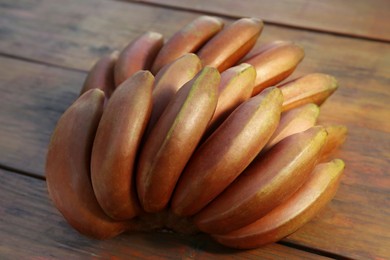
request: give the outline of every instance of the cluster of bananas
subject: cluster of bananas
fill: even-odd
[[[82,234],[99,239],[113,237],[125,231],[137,230],[168,229],[186,233],[206,232],[223,245],[238,248],[252,248],[276,241],[292,233],[308,221],[331,200],[335,193],[345,164],[337,158],[330,161],[329,156],[345,140],[347,129],[343,126],[316,126],[320,106],[337,88],[337,82],[332,76],[317,73],[310,74],[283,84],[278,84],[291,74],[304,56],[303,49],[291,42],[276,41],[252,50],[263,28],[262,20],[244,17],[223,28],[223,21],[214,17],[202,16],[189,23],[164,43],[163,35],[149,31],[133,41],[120,52],[101,58],[89,72],[80,96],[61,117],[52,136],[47,155],[46,172],[48,190],[53,202],[69,223]]]

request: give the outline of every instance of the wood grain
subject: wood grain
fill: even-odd
[[[390,24],[390,2],[386,0],[376,0],[372,1],[360,0],[356,1],[352,0],[342,1],[335,0],[321,1],[292,0],[282,1],[278,1],[256,0],[258,1],[244,0],[239,1],[233,0],[223,0],[209,1],[205,0],[195,1],[167,0],[135,0],[135,2],[141,2],[157,4],[161,6],[165,6],[232,17],[236,18],[241,17],[258,17],[269,23],[319,31],[335,33],[346,35],[373,39],[377,40],[390,41],[390,27],[385,25]]]
[[[287,240],[296,243],[357,258],[365,256],[386,256],[385,248],[389,238],[385,231],[388,224],[390,206],[387,197],[390,185],[387,171],[390,159],[388,148],[390,144],[388,133],[363,127],[349,121],[349,136],[346,143],[337,156],[346,160],[347,168],[340,190],[335,199],[325,211],[312,222],[305,226],[303,234],[299,231]],[[0,110],[5,112],[0,115],[0,147],[1,163],[10,166],[43,176],[44,157],[51,132],[58,118],[66,108],[76,97],[85,74],[81,73],[5,58],[0,58],[1,64],[7,64],[5,73],[0,73],[1,90],[5,98],[0,104]],[[347,120],[339,115],[335,115],[333,107],[343,107],[343,99],[338,94],[344,92],[342,87],[322,108],[321,120],[330,123],[342,123]],[[345,228],[343,220],[354,228]],[[351,240],[350,244],[344,242]]]
[[[70,0],[67,5],[62,5],[60,0],[36,0],[32,1],[22,0],[16,2],[12,0],[4,0],[7,4],[0,5],[0,53],[55,65],[84,70],[89,70],[95,61],[100,57],[116,49],[121,49],[130,41],[147,30],[153,30],[161,33],[167,38],[187,23],[194,19],[199,14],[131,3],[102,0],[86,0],[82,1]],[[390,55],[390,48],[389,44],[339,37],[332,35],[266,25],[260,39],[260,43],[275,40],[289,40],[294,41],[305,48],[309,61],[316,64],[322,70],[332,71],[345,70],[349,73],[366,72],[378,68],[388,62]],[[233,20],[226,20],[228,24]]]
[[[4,57],[0,59],[0,165],[42,176],[46,148],[52,131],[58,118],[76,97],[86,74],[75,70],[88,70],[98,57],[125,45],[132,39],[146,30],[156,30],[168,37],[199,14],[139,4],[102,0],[69,0],[66,6],[58,0],[3,0],[0,6],[0,52],[6,55],[72,69],[68,70]],[[340,81],[340,89],[322,106],[320,121],[347,125],[349,129],[348,140],[337,155],[346,161],[347,168],[335,200],[316,219],[284,241],[358,259],[377,258],[390,258],[388,247],[390,243],[389,233],[390,155],[389,149],[390,115],[390,44],[275,26],[266,25],[259,44],[276,39],[295,41],[303,46],[307,55],[295,75],[300,75],[311,72],[319,72],[333,74]],[[85,240],[73,241],[74,231],[66,236],[70,244],[60,246],[70,251],[83,252],[78,243],[89,245]],[[40,231],[27,226],[26,230],[32,230],[29,241],[39,237]],[[42,214],[38,201],[30,204],[36,215]],[[18,182],[12,189],[23,195],[25,187]],[[41,244],[35,242],[38,248],[44,249],[47,242],[54,247],[56,243],[43,240]],[[96,244],[94,250],[107,254],[116,246],[99,250]],[[170,240],[157,236],[155,242],[169,240],[165,243],[171,244]],[[23,222],[11,224],[9,229],[17,228]],[[150,253],[154,244],[141,249]],[[22,197],[21,203],[29,203],[28,197]],[[196,252],[197,244],[192,244],[190,251]],[[14,238],[14,242],[24,236],[21,230],[18,237]],[[1,206],[5,204],[5,196],[1,196]],[[257,251],[252,251],[247,256],[257,255]],[[49,232],[55,232],[58,227],[54,226]]]
[[[265,259],[285,258],[294,259],[327,259],[327,258],[277,244],[273,244],[256,250],[243,251],[227,249],[214,242],[206,235],[184,236],[172,233],[155,232],[151,233],[134,233],[124,234],[116,238],[104,241],[89,239],[80,235],[69,226],[48,198],[46,186],[44,181],[10,172],[0,170],[0,214],[0,241],[0,259],[80,259],[90,258],[131,259],[238,259],[242,258]]]
[[[55,126],[58,119],[65,110],[76,98],[81,88],[86,73],[65,70],[13,59],[0,57],[0,89],[1,93],[0,112],[0,164],[6,166],[44,177],[44,165],[47,148],[51,134]]]

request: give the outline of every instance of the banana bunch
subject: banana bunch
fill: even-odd
[[[292,233],[307,222],[333,198],[345,165],[342,160],[328,158],[345,141],[347,127],[337,125],[323,126],[316,125],[320,106],[337,88],[337,82],[332,76],[316,73],[307,75],[283,84],[279,83],[292,73],[304,56],[304,50],[292,42],[276,41],[252,50],[263,28],[263,21],[252,18],[243,18],[223,28],[223,20],[203,15],[184,27],[165,42],[161,34],[149,31],[137,38],[122,50],[100,59],[89,72],[79,98],[68,108],[59,120],[52,136],[47,155],[46,170],[47,185],[51,199],[70,225],[86,236],[101,239],[113,237],[125,231],[167,229],[183,233],[206,232],[223,245],[236,248],[253,248],[276,241]]]

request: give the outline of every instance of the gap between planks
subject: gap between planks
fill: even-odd
[[[10,172],[12,172],[16,174],[41,180],[46,181],[46,179],[44,175],[40,175],[32,172],[29,172],[12,167],[6,166],[8,165],[0,164],[0,170],[4,170]]]
[[[353,259],[332,252],[328,252],[323,250],[304,246],[290,242],[284,241],[277,241],[276,244],[298,250],[316,255],[323,257],[335,259],[346,260],[348,260]],[[40,176],[33,173],[25,172],[27,171],[20,170],[0,164],[0,170],[2,170],[22,176],[32,178],[46,182],[46,180],[44,176]]]
[[[319,28],[315,28],[305,27],[297,25],[293,25],[281,22],[275,22],[266,20],[268,19],[263,19],[264,23],[270,25],[290,29],[300,30],[310,32],[325,34],[355,39],[366,40],[375,42],[386,43],[390,43],[390,41],[388,40],[370,37],[369,36],[350,34],[333,31],[334,32]],[[235,15],[221,13],[218,13],[214,11],[209,11],[192,9],[187,7],[173,6],[165,4],[140,1],[138,0],[113,0],[115,1],[135,4],[147,6],[151,6],[169,9],[179,11],[184,11],[202,15],[206,15],[217,16],[222,18],[231,19],[237,19],[242,17]],[[108,1],[114,1],[112,0],[105,0]]]
[[[28,57],[11,54],[0,52],[0,57],[8,58],[36,64],[40,65],[47,66],[64,70],[77,72],[86,73],[86,74],[90,71],[81,69],[69,67],[69,66],[57,64],[40,60],[29,58]]]
[[[322,256],[327,257],[334,259],[343,260],[353,260],[353,258],[350,258],[339,254],[326,251],[319,249],[309,247],[301,245],[296,244],[291,242],[283,241],[278,241],[277,243],[281,245],[293,248],[310,253]]]

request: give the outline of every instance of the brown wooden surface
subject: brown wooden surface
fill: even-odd
[[[350,0],[338,1],[340,0],[314,1],[298,0],[276,1],[258,0],[254,1],[250,0],[217,0],[213,1],[203,0],[193,1],[171,0],[134,0],[136,1],[149,3],[195,11],[238,18],[245,16],[253,16],[261,18],[266,22],[286,26],[341,34],[374,39],[386,41],[390,41],[390,1],[386,0]]]
[[[46,153],[46,148],[49,142],[51,133],[59,117],[74,100],[76,98],[85,77],[86,73],[61,69],[44,65],[8,58],[0,57],[1,70],[0,75],[0,87],[2,95],[0,105],[0,164],[9,167],[27,172],[42,177],[44,176],[44,164]]]
[[[4,168],[11,168],[29,175],[44,176],[44,159],[49,138],[58,118],[76,97],[88,69],[97,58],[113,49],[120,48],[133,38],[146,30],[156,30],[168,36],[200,14],[162,7],[106,0],[68,0],[65,6],[58,0],[39,0],[21,1],[3,0],[0,5],[0,69],[0,165]],[[266,25],[259,43],[279,39],[292,40],[302,45],[306,51],[306,57],[295,75],[311,72],[324,72],[336,76],[340,82],[340,88],[321,108],[321,122],[346,124],[350,130],[347,141],[337,155],[346,161],[347,166],[339,192],[329,206],[311,222],[284,241],[290,245],[319,253],[323,251],[331,254],[359,259],[376,258],[390,258],[389,246],[390,242],[390,181],[389,177],[390,159],[390,45],[386,43],[276,26]],[[69,228],[48,201],[43,181],[28,177],[16,176],[14,172],[3,171],[1,197],[0,258],[22,257],[33,252],[37,256],[56,256],[63,258],[70,256],[80,258],[93,255],[108,256],[119,250],[118,256],[129,257],[138,252],[140,259],[153,255],[155,244],[163,243],[155,254],[163,258],[186,256],[191,257],[230,256],[231,251],[220,248],[214,249],[215,245],[204,237],[189,241],[181,236],[161,234],[155,235],[125,235],[112,241],[98,242],[83,238]],[[299,256],[305,252],[276,244],[263,249],[231,254],[237,257],[284,257],[288,254]],[[32,245],[21,251],[16,251],[18,242]],[[43,240],[45,224],[49,226],[47,233],[55,233]],[[5,245],[3,241],[9,232],[13,236]],[[16,219],[8,224],[3,219]],[[184,246],[179,244],[181,240],[186,241]],[[135,244],[127,248],[126,244]]]
[[[314,254],[277,244],[272,244],[259,250],[250,250],[246,251],[227,249],[217,244],[205,235],[199,235],[189,236],[158,232],[154,233],[140,233],[124,234],[116,238],[104,241],[98,241],[81,236],[69,226],[50,201],[47,195],[47,189],[44,181],[0,170],[0,187],[1,215],[0,228],[1,236],[0,253],[1,259],[41,259],[45,258],[58,259],[106,258],[115,257],[126,259],[210,259],[234,259],[238,258],[267,259],[283,258],[294,259],[327,259]]]

